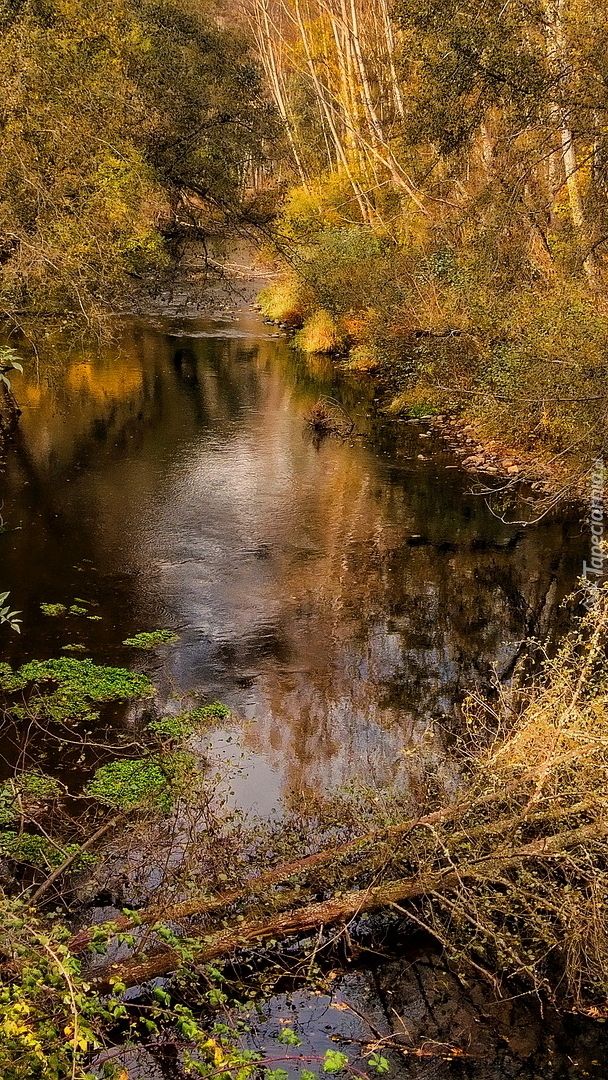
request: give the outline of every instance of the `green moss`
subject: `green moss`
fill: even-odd
[[[150,632],[143,632],[139,633],[133,637],[123,640],[123,644],[134,647],[143,649],[150,650],[161,644],[173,644],[179,640],[178,635],[172,631],[168,630],[157,630]]]
[[[153,759],[140,759],[116,761],[108,763],[99,768],[85,789],[85,795],[113,808],[125,811],[141,807],[149,806],[166,812],[170,810],[173,800],[169,789],[167,772]]]
[[[230,716],[230,710],[224,705],[216,701],[208,705],[197,707],[191,710],[181,712],[174,717],[164,717],[151,722],[148,726],[149,730],[160,737],[179,740],[188,737],[207,722],[225,719]]]
[[[40,606],[42,613],[48,616],[57,617],[64,615],[68,609],[64,604],[58,603],[41,603]]]
[[[86,646],[82,644],[78,643],[69,643],[61,647],[63,651],[68,651],[75,652],[86,651]]]
[[[84,607],[76,604],[72,604],[69,609],[70,614],[84,615],[88,615],[88,610]]]

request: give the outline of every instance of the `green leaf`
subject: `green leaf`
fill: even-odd
[[[348,1063],[348,1056],[341,1052],[330,1049],[325,1052],[323,1066],[323,1071],[327,1073],[340,1072]]]
[[[387,1058],[377,1053],[372,1053],[368,1059],[368,1063],[375,1071],[379,1075],[387,1074],[390,1070],[390,1064]]]

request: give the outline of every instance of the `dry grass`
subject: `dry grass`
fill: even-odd
[[[354,422],[339,403],[333,399],[326,397],[322,397],[314,404],[305,418],[307,426],[312,430],[314,434],[321,437],[332,434],[338,435],[345,438],[352,434],[355,428]]]
[[[608,673],[606,653],[608,634],[608,595],[604,592],[577,632],[568,637],[555,659],[546,659],[542,674],[528,686],[500,690],[494,704],[475,697],[468,702],[467,713],[472,751],[468,751],[468,775],[463,795],[466,805],[454,828],[436,829],[425,845],[414,840],[419,867],[435,867],[439,858],[460,874],[460,886],[446,894],[437,891],[425,897],[423,921],[446,947],[458,967],[469,962],[484,970],[499,990],[506,977],[514,976],[563,1007],[593,1015],[608,1016]]]
[[[258,302],[263,313],[267,317],[278,323],[282,323],[293,328],[302,327],[308,310],[304,287],[301,281],[294,276],[287,275],[279,281],[275,282],[261,291],[258,297]]]
[[[306,353],[314,353],[331,355],[339,351],[343,345],[343,338],[335,321],[329,312],[323,309],[319,309],[306,320],[302,329],[296,334],[295,343],[299,349]]]

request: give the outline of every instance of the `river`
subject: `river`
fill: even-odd
[[[250,815],[279,813],[293,792],[327,793],[351,782],[399,789],[413,802],[428,777],[448,791],[457,781],[450,745],[460,723],[457,706],[468,688],[509,674],[529,633],[555,638],[568,618],[560,603],[578,578],[588,544],[578,507],[564,507],[529,528],[504,523],[472,489],[473,481],[424,425],[388,422],[379,409],[373,384],[339,371],[330,360],[304,360],[255,315],[244,313],[235,317],[123,319],[112,346],[78,348],[55,358],[52,376],[38,379],[33,359],[14,386],[23,413],[2,477],[2,588],[23,617],[22,635],[3,632],[4,657],[13,663],[60,654],[63,646],[78,644],[99,661],[152,668],[162,700],[197,692],[231,706],[232,721],[213,734],[211,752],[220,761],[235,760],[234,801]],[[411,1029],[435,1039],[471,1042],[480,1008],[453,985],[443,985],[426,954],[400,988],[417,1017]],[[357,424],[352,437],[316,439],[304,421],[308,410],[322,394],[339,400]],[[508,1048],[510,1067],[487,1064],[498,1046],[494,1036],[472,1055],[471,1076],[524,1075],[525,1032],[539,1027],[528,1012],[518,1023],[519,1049]],[[176,629],[178,643],[141,656],[121,643],[132,633],[161,627]],[[359,1002],[383,978],[385,1004],[391,977],[367,973],[357,993]],[[41,603],[86,608],[56,619],[41,613]],[[456,1067],[433,1060],[415,1064],[421,1076]],[[300,1007],[307,1018],[314,1009],[305,997]],[[16,751],[5,745],[6,770]]]

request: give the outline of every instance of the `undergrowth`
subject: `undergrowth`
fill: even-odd
[[[83,1080],[105,1068],[120,1076],[120,1047],[150,1040],[178,1047],[181,1074],[208,1078],[220,1071],[243,1080],[263,1072],[267,1080],[283,1080],[282,1067],[296,1068],[302,1080],[317,1072],[353,1071],[348,1056],[336,1051],[316,1059],[300,1055],[297,1036],[283,1034],[281,1050],[249,1051],[242,1011],[230,997],[221,968],[199,958],[228,937],[239,943],[252,925],[256,942],[263,940],[265,919],[274,930],[266,949],[280,957],[281,915],[314,909],[322,893],[324,918],[353,894],[356,914],[349,924],[349,942],[370,897],[394,896],[395,883],[403,882],[401,903],[390,902],[391,918],[425,928],[443,945],[447,959],[465,980],[472,972],[490,982],[497,994],[534,993],[562,1009],[608,1018],[608,938],[604,924],[608,898],[608,827],[605,810],[608,775],[608,591],[603,591],[579,626],[528,683],[498,688],[490,699],[474,693],[465,707],[466,728],[457,747],[462,779],[452,804],[440,806],[432,772],[420,787],[414,814],[406,794],[379,799],[377,792],[350,791],[332,801],[296,800],[283,819],[264,831],[247,829],[218,806],[217,792],[179,741],[212,720],[224,720],[227,710],[217,702],[151,723],[148,752],[99,765],[77,796],[87,802],[80,840],[48,831],[49,821],[55,826],[66,790],[58,780],[30,768],[0,787],[2,853],[48,875],[35,892],[15,873],[12,892],[0,894],[2,973],[0,993],[0,1070],[11,1080]],[[62,919],[43,914],[31,901],[52,886],[54,871],[100,874],[93,862],[99,851],[85,847],[92,823],[112,825],[117,873],[125,874],[125,858],[139,857],[147,876],[153,867],[160,876],[152,912],[128,910],[120,920],[86,930],[84,940],[98,954],[112,941],[127,947],[135,962],[170,954],[169,972],[179,966],[180,978],[170,986],[151,986],[143,1009],[122,998],[130,980],[128,959],[110,967],[110,996],[101,999],[95,978],[88,980],[73,939]],[[79,702],[84,681],[93,700],[107,700],[120,690],[149,694],[150,685],[126,678],[133,673],[95,667],[91,661],[48,661],[1,672],[7,695],[37,683],[52,695],[59,677],[72,682]],[[272,888],[244,881],[286,862]],[[380,1053],[369,1057],[368,1069],[381,1075],[389,1065]],[[304,969],[313,970],[315,951],[329,931],[320,927]],[[198,909],[208,912],[200,927],[194,918]],[[282,955],[293,953],[293,930]]]
[[[302,212],[300,195],[287,201],[277,230],[290,249],[290,264],[277,283],[259,297],[264,313],[299,329],[293,343],[305,352],[350,352],[353,368],[377,371],[393,411],[414,416],[422,404],[439,413],[448,411],[462,416],[475,426],[482,441],[496,440],[523,453],[529,468],[552,464],[557,476],[573,480],[603,453],[608,405],[603,388],[608,377],[608,312],[580,275],[572,274],[541,280],[524,260],[513,275],[507,261],[502,268],[492,247],[451,245],[443,238],[384,237],[366,226],[331,223],[330,209],[314,220]]]

